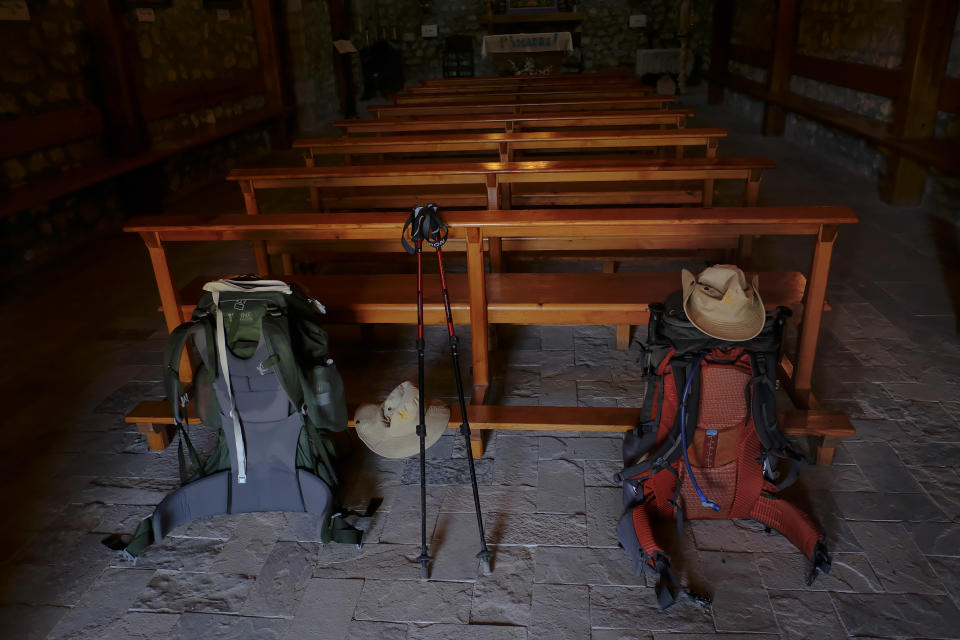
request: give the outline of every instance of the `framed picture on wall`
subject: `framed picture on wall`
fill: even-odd
[[[524,13],[547,12],[556,12],[558,9],[558,0],[507,0],[507,13]]]

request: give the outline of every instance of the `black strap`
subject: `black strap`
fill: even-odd
[[[665,609],[672,605],[676,602],[679,591],[679,586],[670,566],[670,562],[667,556],[659,552],[654,555],[654,569],[658,574],[658,580],[655,590],[659,606],[661,610]]]
[[[828,553],[825,542],[822,538],[816,545],[813,551],[813,565],[807,580],[807,586],[811,586],[814,582],[817,576],[821,573],[826,574],[830,572],[832,564],[832,560]]]
[[[435,248],[440,248],[446,243],[449,231],[448,227],[439,216],[439,211],[436,204],[430,203],[426,205],[414,207],[411,214],[405,222],[401,238],[402,245],[407,252],[412,255],[416,253],[415,245],[407,240],[408,236],[414,241],[418,239],[423,240]]]

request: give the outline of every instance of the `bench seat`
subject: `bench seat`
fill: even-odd
[[[616,433],[631,430],[641,419],[641,408],[467,405],[467,415],[472,430],[519,430],[544,431],[607,432]],[[825,410],[791,410],[777,411],[778,423],[785,434],[792,437],[823,436],[834,438],[855,436],[855,429],[842,412]],[[173,436],[169,427],[173,425],[172,411],[168,400],[141,401],[125,418],[126,423],[138,424],[138,430],[147,436],[150,450],[164,450]],[[458,430],[462,421],[459,407],[451,406],[451,415],[446,428]],[[188,425],[201,424],[192,405],[187,407]],[[349,415],[354,416],[354,407],[350,407]],[[354,426],[351,418],[349,426]]]
[[[575,325],[637,325],[647,323],[647,304],[665,299],[670,293],[679,289],[679,278],[677,273],[486,273],[488,321],[494,324]],[[361,323],[416,324],[416,274],[286,275],[283,280],[301,285],[327,308],[326,319],[332,323]],[[759,273],[761,290],[768,310],[780,305],[788,307],[799,318],[806,284],[804,275],[796,272]],[[447,274],[447,283],[455,324],[470,325],[469,288],[467,274]],[[429,324],[446,324],[438,274],[424,274],[424,321]],[[203,284],[218,276],[201,276],[191,281],[181,293],[180,300],[193,301],[200,299]],[[185,318],[192,314],[195,304],[184,302],[181,307]]]

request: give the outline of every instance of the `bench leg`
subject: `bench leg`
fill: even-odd
[[[282,269],[284,275],[294,275],[294,265],[293,258],[292,254],[288,252],[281,253]]]
[[[617,261],[609,260],[603,262],[602,267],[602,272],[606,274],[612,274],[616,272],[617,266]]]
[[[168,424],[136,423],[137,428],[140,433],[146,435],[148,443],[149,450],[154,451],[161,451],[166,449],[172,440],[174,433],[174,429],[173,425]]]
[[[496,273],[503,273],[503,261],[502,238],[492,237],[488,239],[490,266],[491,272]]]
[[[626,350],[629,348],[630,340],[630,325],[616,325],[616,344],[618,350]]]
[[[737,259],[736,263],[741,269],[746,270],[750,269],[752,254],[753,236],[747,235],[740,235],[737,250]]]
[[[816,464],[819,466],[828,466],[832,465],[836,447],[841,438],[834,436],[821,436],[816,451]]]
[[[714,183],[714,179],[704,180],[702,199],[702,204],[703,208],[711,208],[713,205]]]

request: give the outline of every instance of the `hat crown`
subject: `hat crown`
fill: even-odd
[[[682,273],[684,311],[692,323],[707,334],[721,339],[734,340],[752,339],[762,328],[765,315],[757,287],[757,277],[750,284],[741,269],[734,265],[715,265],[706,269],[696,276],[684,269]]]
[[[388,427],[395,436],[403,434],[415,433],[417,424],[419,420],[419,399],[418,390],[410,381],[404,381],[391,392],[383,404],[383,414],[387,421]]]

